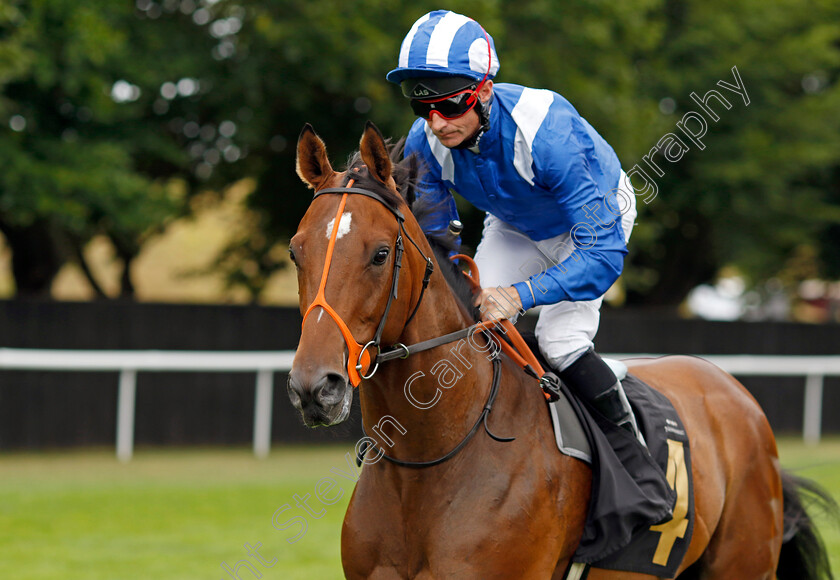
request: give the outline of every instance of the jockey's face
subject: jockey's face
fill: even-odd
[[[474,108],[460,117],[452,119],[445,119],[441,115],[433,113],[426,120],[429,127],[441,143],[448,148],[456,147],[465,140],[473,136],[480,129],[480,118]],[[486,81],[478,93],[478,95],[482,102],[486,102],[492,96],[492,81]]]

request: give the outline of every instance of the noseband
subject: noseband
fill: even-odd
[[[313,198],[325,194],[342,194],[327,250],[324,268],[319,288],[315,298],[304,314],[302,328],[310,313],[317,307],[321,307],[337,324],[347,346],[349,354],[347,364],[348,377],[353,387],[358,387],[362,379],[370,379],[378,369],[381,339],[392,303],[397,298],[399,277],[404,251],[403,237],[407,238],[426,261],[426,267],[419,299],[407,321],[406,326],[412,320],[420,305],[434,267],[431,258],[425,255],[418,245],[405,230],[404,223],[405,219],[402,213],[389,205],[380,194],[365,189],[352,187],[355,180],[351,179],[346,187],[328,188],[317,191]],[[391,287],[382,317],[373,338],[363,345],[356,341],[347,325],[340,316],[326,301],[325,288],[341,219],[347,198],[351,194],[363,195],[379,202],[395,216],[399,229],[395,244]],[[375,347],[378,356],[372,358],[368,351]]]
[[[405,325],[411,321],[417,312],[434,268],[432,260],[426,255],[404,228],[405,219],[401,212],[390,206],[380,194],[365,189],[352,187],[355,180],[351,179],[346,187],[330,188],[317,191],[314,197],[325,194],[342,194],[328,245],[323,273],[317,294],[304,315],[302,328],[310,313],[317,307],[321,307],[335,321],[341,332],[349,352],[347,367],[349,381],[356,388],[363,379],[370,379],[379,368],[379,363],[398,358],[405,359],[411,354],[427,350],[457,340],[478,330],[490,328],[487,323],[479,323],[462,330],[409,346],[397,343],[388,352],[382,353],[380,347],[382,335],[392,303],[397,298],[399,277],[404,249],[403,237],[407,238],[425,260],[426,266],[420,296]],[[382,203],[395,217],[400,228],[395,242],[394,259],[391,287],[383,314],[373,338],[363,345],[356,341],[348,327],[341,317],[326,301],[325,288],[340,222],[347,198],[351,194],[363,195]],[[449,452],[440,458],[430,461],[404,461],[387,455],[374,444],[365,444],[357,457],[357,463],[361,464],[369,448],[375,449],[379,456],[399,466],[413,468],[424,468],[440,464],[454,457],[471,439],[482,424],[490,437],[501,442],[512,442],[515,437],[499,437],[490,431],[487,420],[500,387],[501,363],[498,356],[493,356],[493,377],[486,404],[469,433]],[[372,359],[368,351],[373,346],[378,354]]]

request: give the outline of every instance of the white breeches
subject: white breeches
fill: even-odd
[[[538,242],[494,216],[488,213],[485,219],[482,239],[476,251],[475,260],[483,287],[508,286],[524,280],[561,262],[571,254],[573,249],[568,233]],[[565,301],[541,307],[535,331],[543,355],[555,370],[561,371],[566,368],[588,349],[593,347],[593,340],[599,326],[602,297],[587,301]],[[621,222],[626,241],[628,241],[636,218],[635,195],[622,170],[620,181]]]

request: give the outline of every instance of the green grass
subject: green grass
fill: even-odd
[[[779,440],[778,445],[780,458],[783,466],[795,474],[812,480],[818,483],[840,503],[840,438],[833,437],[825,440],[816,446],[805,446],[800,439],[790,438],[783,438]],[[836,576],[840,576],[840,526],[819,514],[814,514],[817,523],[822,537],[825,542],[831,561],[832,569]]]
[[[129,464],[118,464],[112,450],[0,455],[0,578],[35,580],[210,579],[229,579],[220,564],[232,566],[246,558],[268,580],[326,580],[342,578],[339,551],[341,522],[354,483],[331,472],[331,468],[348,471],[344,454],[351,450],[350,445],[331,447],[277,447],[266,461],[256,461],[247,450],[140,450]],[[779,445],[783,464],[803,476],[814,479],[840,498],[840,439],[832,439],[812,449],[793,439],[784,439]],[[325,507],[315,498],[317,482],[327,476],[336,480],[344,496],[336,503]],[[294,545],[286,541],[300,531],[298,524],[279,531],[272,524],[273,513],[286,504],[290,507],[276,519],[281,526],[296,515],[307,519],[307,532]],[[840,530],[822,523],[822,531],[831,551],[834,569],[840,572]],[[257,547],[271,567],[263,567],[246,551],[245,544]],[[305,513],[294,500],[309,494],[308,504],[320,518]],[[328,499],[336,497],[339,487],[322,494]],[[242,579],[255,577],[240,568]]]
[[[221,567],[222,561],[233,567],[239,560],[249,559],[267,579],[323,579],[342,578],[339,553],[341,524],[353,483],[335,476],[345,493],[339,502],[324,509],[314,495],[315,482],[331,475],[330,467],[347,471],[344,455],[351,447],[276,449],[268,460],[256,461],[248,450],[139,451],[131,463],[117,464],[112,451],[7,455],[0,457],[0,578],[114,580],[121,579],[230,579]],[[271,525],[274,512],[286,504],[291,507],[278,518],[279,525],[300,514],[308,521],[308,531],[295,545],[286,542],[301,529],[296,524],[280,532]],[[307,514],[295,505],[294,495],[302,498],[309,493],[308,506],[326,511],[319,520]],[[268,563],[277,558],[270,568],[259,566],[243,545],[255,546]],[[239,569],[242,579],[251,578],[245,569]],[[324,496],[330,498],[339,492],[337,488]]]

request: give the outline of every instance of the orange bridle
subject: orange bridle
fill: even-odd
[[[347,370],[350,383],[356,388],[363,379],[369,379],[375,374],[381,362],[398,358],[407,358],[410,354],[445,344],[473,332],[487,330],[496,335],[500,348],[530,374],[539,380],[547,398],[554,400],[550,394],[556,385],[548,384],[557,378],[551,373],[545,372],[510,320],[480,322],[468,328],[409,347],[399,343],[386,353],[381,353],[380,342],[393,300],[397,298],[397,291],[404,250],[403,235],[411,242],[426,261],[426,269],[418,302],[405,322],[404,327],[413,319],[418,310],[433,271],[433,263],[404,229],[404,216],[390,205],[378,194],[368,190],[352,187],[355,180],[351,179],[346,187],[330,188],[317,191],[315,197],[324,194],[342,194],[327,249],[324,268],[316,296],[305,312],[301,329],[314,309],[319,306],[330,316],[339,328],[348,350]],[[340,223],[349,194],[360,194],[377,200],[393,213],[399,225],[399,232],[395,241],[394,260],[391,290],[381,319],[373,338],[363,345],[357,341],[340,315],[328,303],[325,296],[326,283],[331,265]],[[455,258],[466,261],[471,274],[464,273],[470,281],[474,290],[480,289],[477,265],[467,256],[458,254]],[[373,359],[369,352],[371,347],[376,348],[377,354]],[[499,333],[506,334],[512,345],[500,337]],[[504,330],[497,329],[500,323]]]
[[[397,296],[398,283],[404,249],[403,234],[407,237],[423,256],[427,264],[422,290],[425,291],[433,268],[431,259],[426,256],[404,229],[404,217],[398,210],[394,209],[379,195],[374,192],[358,188],[353,188],[354,179],[350,179],[346,187],[324,189],[316,192],[314,196],[331,193],[341,193],[342,197],[336,215],[327,249],[324,268],[319,287],[315,298],[306,311],[303,318],[302,329],[312,311],[317,307],[321,307],[333,320],[339,328],[348,349],[347,371],[350,383],[356,388],[362,380],[373,376],[378,368],[379,362],[371,357],[369,350],[372,346],[379,353],[382,333],[393,301]],[[338,313],[328,303],[325,296],[325,288],[331,264],[340,223],[349,194],[361,194],[379,201],[396,216],[399,227],[399,233],[395,242],[392,285],[381,321],[372,339],[363,345],[354,338],[349,328]],[[412,320],[418,309],[424,293],[422,291],[417,304],[405,324],[406,325]]]

